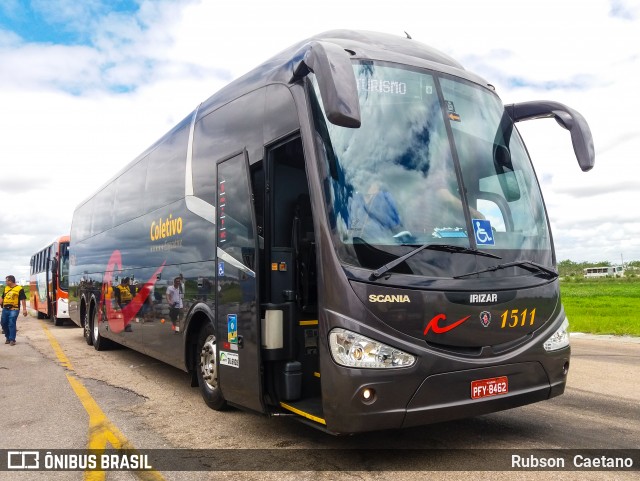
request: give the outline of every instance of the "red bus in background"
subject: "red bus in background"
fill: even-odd
[[[56,326],[62,325],[65,319],[69,319],[68,300],[69,265],[69,247],[70,237],[66,235],[58,238],[33,255],[30,262],[30,307],[36,311],[39,319],[51,318]]]

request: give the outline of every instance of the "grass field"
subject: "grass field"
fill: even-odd
[[[563,280],[560,285],[563,304],[570,323],[570,331],[598,334],[607,334],[640,336],[640,278],[633,278],[613,279],[603,278],[601,279],[579,279]]]

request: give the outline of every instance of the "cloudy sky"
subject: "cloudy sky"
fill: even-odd
[[[634,115],[640,111],[640,0],[519,0],[364,1],[326,0],[312,3],[286,0],[1,0],[0,15],[0,279],[10,273],[27,279],[30,255],[57,236],[69,232],[74,207],[218,89],[286,47],[309,36],[335,28],[365,29],[403,35],[405,31],[417,40],[444,51],[495,85],[504,103],[538,99],[558,100],[582,112],[591,126],[596,149],[596,166],[590,173],[581,173],[572,151],[569,134],[549,119],[519,124],[540,180],[550,218],[559,260],[624,262],[640,258],[640,124]]]

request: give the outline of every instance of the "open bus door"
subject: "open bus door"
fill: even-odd
[[[227,402],[264,413],[262,401],[262,383],[260,369],[260,354],[259,307],[257,301],[257,288],[256,271],[258,250],[253,199],[246,150],[217,164],[218,202],[217,221],[216,330],[219,334],[217,345],[220,387]]]
[[[50,318],[55,314],[56,292],[56,279],[55,270],[57,267],[57,262],[55,257],[55,253],[57,250],[57,243],[53,243],[46,251],[46,264],[45,273],[47,297],[47,301],[46,305],[47,311],[47,317]]]
[[[265,277],[268,287],[265,294],[263,341],[262,357],[265,374],[265,385],[278,406],[315,422],[317,427],[324,424],[322,408],[319,361],[316,252],[313,219],[302,139],[298,134],[269,146],[266,157],[267,161],[269,223],[265,237],[265,250],[269,260]]]
[[[49,282],[50,289],[49,290],[49,316],[55,326],[61,326],[64,321],[58,318],[58,297],[60,264],[59,253],[58,255],[60,244],[56,243],[53,246],[49,263],[50,263]]]

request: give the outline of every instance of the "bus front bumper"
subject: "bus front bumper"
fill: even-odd
[[[537,362],[524,362],[430,375],[422,380],[409,396],[403,399],[401,386],[387,380],[381,383],[371,382],[360,385],[351,385],[349,389],[352,394],[350,402],[335,409],[325,405],[325,415],[328,430],[337,433],[351,433],[387,429],[404,428],[476,416],[512,408],[548,399],[563,394],[566,382],[566,372],[561,373],[561,358],[554,361],[554,374]],[[506,377],[508,381],[508,391],[500,394],[473,399],[471,382]],[[374,396],[367,400],[363,395],[365,389],[370,389]]]
[[[415,426],[461,418],[471,417],[521,406],[541,401],[564,392],[565,381],[555,386],[550,385],[548,376],[540,364],[536,362],[529,363],[513,364],[492,368],[486,368],[429,376],[422,384],[408,405],[403,427]],[[471,397],[472,382],[506,376],[508,380],[508,392],[474,399]]]

